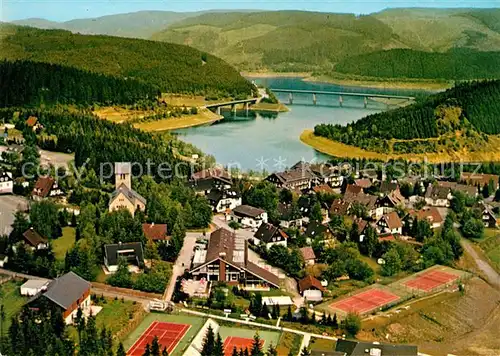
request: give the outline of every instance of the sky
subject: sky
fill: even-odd
[[[387,0],[383,1],[377,0],[325,0],[321,1],[313,0],[287,0],[221,0],[217,1],[209,0],[205,1],[195,0],[65,0],[0,0],[0,21],[10,21],[34,17],[57,21],[65,21],[77,18],[89,18],[107,15],[145,10],[158,10],[186,12],[214,9],[228,9],[299,10],[364,14],[380,11],[386,8],[401,7],[423,7],[446,8],[466,7],[485,8],[500,7],[500,0]]]

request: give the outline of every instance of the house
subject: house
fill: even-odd
[[[37,117],[33,116],[29,116],[27,120],[25,122],[28,127],[32,129],[32,131],[37,131],[43,128],[43,125],[39,122]]]
[[[13,187],[14,183],[12,174],[13,173],[2,170],[0,170],[0,194],[13,194]]]
[[[314,277],[309,275],[304,278],[298,282],[299,290],[301,294],[307,301],[311,301],[316,302],[322,301],[325,290],[320,281]]]
[[[79,307],[87,315],[91,306],[91,299],[90,294],[91,288],[91,284],[73,272],[70,272],[50,282],[45,291],[42,290],[41,293],[37,294],[28,304],[30,308],[37,308],[42,305],[41,300],[47,301],[52,304],[61,309],[66,324],[72,324],[76,318]]]
[[[386,213],[393,211],[395,208],[400,207],[404,207],[405,205],[405,199],[401,194],[398,188],[395,190],[391,191],[386,195],[377,200],[377,206],[383,208],[383,212]]]
[[[498,221],[496,216],[489,205],[488,205],[483,202],[481,202],[479,206],[482,212],[482,219],[484,226],[490,228],[494,228],[498,227]]]
[[[261,224],[268,222],[268,216],[267,212],[262,209],[257,208],[247,205],[240,205],[233,209],[229,218],[230,220],[235,221],[239,223],[244,227],[255,229],[259,228]]]
[[[314,193],[318,194],[334,194],[334,190],[328,185],[326,184],[323,184],[315,186],[312,189]]]
[[[345,196],[354,195],[358,195],[363,193],[363,187],[357,185],[349,184],[346,186],[345,195]]]
[[[387,195],[393,192],[398,191],[399,191],[399,188],[398,183],[395,182],[383,181],[380,185],[379,191],[381,195]]]
[[[57,182],[54,178],[50,177],[39,177],[33,189],[32,194],[32,199],[38,201],[42,200],[42,199],[50,197],[55,197],[63,195],[64,193],[60,187],[59,187]]]
[[[33,249],[39,250],[48,249],[49,247],[49,243],[47,239],[43,237],[35,230],[31,227],[23,233],[24,242],[28,245]]]
[[[312,186],[315,181],[315,175],[311,172],[309,168],[303,168],[307,165],[300,165],[296,164],[292,169],[282,172],[277,172],[270,175],[265,179],[275,185],[279,188],[283,188],[291,190],[298,190],[302,191],[311,189]]]
[[[310,164],[309,169],[316,179],[316,182],[321,185],[328,185],[334,188],[338,188],[342,186],[343,181],[343,177],[341,173],[340,167],[322,163],[320,164]]]
[[[303,219],[297,206],[296,210],[292,204],[288,204],[278,203],[277,209],[280,217],[280,221],[279,225],[284,228],[297,227],[301,227],[303,223]]]
[[[235,190],[231,188],[227,189],[211,189],[209,193],[206,196],[206,197],[214,212],[219,213],[225,212],[227,209],[232,210],[238,206],[242,205],[242,199],[240,193]]]
[[[144,255],[142,245],[140,242],[127,242],[129,243],[108,244],[104,245],[104,264],[106,268],[109,273],[115,273],[118,269],[119,259],[123,258],[127,261],[129,265],[129,269],[136,271],[144,266]],[[135,266],[135,268],[131,266]]]
[[[46,291],[48,286],[50,283],[50,281],[45,279],[30,279],[20,286],[20,294],[23,296],[29,296],[31,297],[36,295],[42,292],[42,291]]]
[[[115,190],[112,194],[109,204],[109,210],[110,212],[122,209],[128,210],[131,214],[133,217],[136,210],[145,211],[147,202],[146,199],[132,189],[131,180],[131,167],[130,163],[118,162],[115,165]]]
[[[450,207],[450,201],[452,198],[451,189],[447,187],[441,187],[443,186],[429,184],[425,194],[425,201],[427,205],[438,207]]]
[[[364,178],[359,178],[361,179],[357,179],[354,181],[354,185],[357,186],[361,187],[363,189],[367,189],[371,187],[372,185],[372,183],[370,179]]]
[[[376,225],[377,232],[381,235],[384,234],[397,234],[402,235],[402,229],[403,225],[397,213],[398,212],[392,212],[382,216],[377,222]]]
[[[376,342],[353,341],[342,339],[338,339],[336,343],[335,351],[345,353],[346,356],[415,356],[419,355],[417,346],[405,344],[387,344]]]
[[[352,223],[357,225],[359,238],[361,243],[364,239],[365,233],[366,228],[369,226],[368,221],[365,220],[361,218],[355,217],[351,217],[352,219]]]
[[[157,224],[153,223],[149,224],[147,223],[143,223],[142,225],[142,229],[145,236],[148,240],[156,242],[159,241],[167,241],[167,243],[170,239],[167,235],[167,224]]]
[[[335,215],[344,216],[348,214],[351,203],[342,199],[335,199],[332,204],[330,208],[330,215]]]
[[[222,191],[227,190],[232,188],[232,180],[230,174],[225,170],[218,167],[203,170],[192,174],[188,183],[188,185],[192,188],[199,194],[203,195],[207,195],[214,189]]]
[[[426,207],[418,211],[410,210],[408,214],[405,218],[405,226],[407,229],[411,229],[415,220],[426,220],[430,225],[433,230],[442,226],[444,220],[439,211],[436,207]]]
[[[306,238],[311,239],[313,239],[319,236],[321,236],[326,239],[325,235],[329,232],[328,227],[320,223],[315,221],[311,221],[308,225],[306,230],[304,234]]]
[[[475,186],[460,184],[456,182],[444,181],[437,181],[438,185],[442,187],[449,188],[452,192],[454,191],[458,191],[466,195],[466,196],[475,197],[478,195],[478,188]]]
[[[279,278],[274,273],[255,264],[248,259],[248,242],[244,239],[225,229],[221,228],[212,233],[206,250],[196,250],[194,256],[190,272],[194,279],[199,280],[203,278],[209,281],[218,281],[227,283],[231,285],[239,285],[241,288],[249,290],[268,290],[271,288],[279,288],[280,284]]]
[[[473,173],[463,172],[461,175],[460,180],[465,183],[469,185],[482,187],[489,184],[493,182],[494,191],[499,188],[499,175],[487,174]]]
[[[253,240],[256,245],[263,244],[269,249],[272,245],[281,245],[286,247],[287,243],[288,235],[280,228],[273,225],[269,223],[263,223],[256,232],[253,237]]]
[[[314,265],[316,261],[316,256],[312,247],[304,247],[299,249],[300,252],[303,257],[304,261],[306,266]]]
[[[345,194],[343,200],[350,204],[349,209],[349,214],[352,208],[353,204],[359,204],[365,207],[367,212],[369,216],[374,218],[378,218],[383,215],[384,208],[377,205],[379,199],[377,196],[366,194],[362,192],[355,194],[352,189]]]

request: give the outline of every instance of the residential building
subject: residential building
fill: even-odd
[[[458,191],[468,196],[472,197],[476,197],[478,194],[478,188],[475,186],[457,183],[458,182],[442,181],[438,181],[438,185],[442,187],[449,188],[452,192],[454,191]]]
[[[426,207],[418,211],[410,210],[408,214],[405,218],[405,226],[407,230],[411,229],[415,220],[426,220],[430,225],[433,230],[442,226],[444,220],[439,211],[436,207]]]
[[[399,188],[398,183],[394,182],[387,181],[383,181],[380,185],[379,191],[381,195],[387,195],[393,192],[398,191],[399,191]]]
[[[136,272],[144,266],[144,255],[142,245],[140,242],[127,242],[129,243],[108,244],[104,245],[104,264],[106,268],[109,273],[115,273],[118,269],[119,260],[122,258],[129,264],[129,269]]]
[[[452,198],[451,189],[447,187],[441,187],[443,186],[429,184],[425,194],[425,201],[427,205],[439,207],[450,207],[450,201]]]
[[[28,303],[29,307],[34,308],[39,307],[41,299],[45,299],[57,307],[61,309],[63,318],[67,324],[72,324],[76,318],[79,307],[87,315],[91,306],[91,299],[90,294],[91,288],[91,284],[73,272],[70,272],[50,282],[45,291],[43,290],[30,301]]]
[[[48,249],[49,248],[49,244],[48,240],[44,237],[43,237],[35,230],[31,227],[23,233],[24,242],[33,249],[40,250]]]
[[[330,186],[334,188],[341,188],[343,181],[343,177],[341,173],[340,167],[322,163],[320,164],[310,164],[309,169],[316,179],[316,183],[321,185],[325,184]]]
[[[50,281],[45,279],[30,279],[20,286],[20,294],[23,296],[28,296],[32,297],[42,292],[42,291],[46,291],[48,286],[50,283]]]
[[[287,243],[288,235],[280,228],[273,225],[269,223],[263,223],[259,228],[254,235],[253,240],[256,245],[263,244],[268,248],[272,247],[274,245],[281,245],[286,247]]]
[[[392,212],[382,216],[377,222],[376,225],[377,232],[381,235],[386,234],[397,234],[402,235],[402,229],[403,225],[397,213],[398,212]]]
[[[142,226],[143,232],[145,236],[148,240],[156,242],[161,241],[167,241],[167,243],[170,239],[167,235],[167,224],[157,224],[153,223],[149,224],[147,223],[143,223]]]
[[[311,221],[308,225],[306,230],[304,234],[306,238],[313,240],[314,239],[319,236],[323,237],[323,238],[327,239],[328,236],[326,236],[329,232],[328,227],[316,221]]]
[[[335,215],[344,216],[348,214],[351,203],[342,199],[335,199],[332,204],[331,208],[330,209],[330,215]]]
[[[489,205],[488,205],[483,202],[482,201],[479,205],[480,210],[481,208],[482,214],[482,219],[484,226],[490,228],[494,228],[498,227],[498,220],[496,216]]]
[[[0,194],[13,194],[13,189],[14,183],[12,174],[13,173],[2,170],[0,170]]]
[[[303,219],[298,208],[291,204],[287,204],[279,203],[278,206],[278,212],[280,217],[280,221],[279,225],[284,228],[297,227],[301,227],[303,224]]]
[[[273,173],[265,179],[274,184],[279,188],[283,188],[291,190],[297,190],[301,191],[310,189],[315,181],[315,176],[307,166],[308,165],[301,165],[297,164],[291,169],[283,172],[279,172]]]
[[[232,180],[230,174],[225,170],[218,167],[203,170],[192,174],[188,183],[188,185],[192,188],[199,194],[203,195],[207,195],[214,189],[222,191],[227,190],[232,188]]]
[[[225,282],[231,285],[238,285],[243,288],[249,290],[268,290],[272,287],[279,288],[280,283],[278,277],[270,271],[263,268],[248,260],[248,242],[244,239],[225,229],[221,228],[212,233],[206,250],[196,250],[194,256],[190,272],[194,279],[199,280],[203,278],[209,281],[216,281]]]
[[[244,227],[255,229],[259,228],[261,224],[268,222],[268,216],[267,212],[262,209],[253,207],[248,205],[240,205],[234,208],[228,218],[239,223]]]
[[[109,210],[110,212],[122,209],[128,210],[133,217],[137,210],[145,211],[147,202],[146,199],[132,189],[131,178],[131,167],[130,163],[122,162],[117,162],[115,165],[115,190],[112,194],[109,204]]]
[[[366,194],[360,191],[358,194],[354,192],[358,189],[351,188],[344,196],[343,200],[350,204],[349,209],[349,215],[353,204],[359,204],[365,207],[367,212],[369,216],[376,219],[383,215],[384,211],[383,207],[378,206],[379,197],[372,195]],[[361,187],[351,186],[352,187],[360,188]]]
[[[491,183],[492,181],[495,191],[499,188],[499,175],[487,174],[473,173],[463,172],[461,175],[460,180],[464,182],[469,185],[482,187]]]
[[[323,184],[315,186],[312,189],[314,193],[325,194],[334,194],[334,190],[327,184]]]
[[[229,189],[211,189],[210,191],[206,196],[206,197],[214,212],[219,213],[225,212],[228,210],[232,210],[238,206],[242,205],[242,199],[240,193],[230,187]]]
[[[354,185],[362,188],[363,189],[367,189],[371,187],[372,185],[372,183],[370,179],[366,178],[359,178],[361,179],[357,179],[354,181]]]
[[[59,187],[57,182],[54,178],[50,177],[39,177],[36,183],[32,192],[32,199],[38,201],[39,201],[45,198],[53,197],[57,197],[63,195],[64,193],[60,187]]]
[[[322,301],[325,290],[320,281],[313,276],[309,275],[304,278],[298,282],[299,290],[301,294],[307,301],[311,301],[316,302]]]
[[[383,213],[387,213],[392,211],[398,207],[402,207],[401,208],[405,207],[405,199],[401,194],[399,190],[400,189],[396,189],[391,191],[382,197],[378,199],[377,204],[378,207],[382,207],[383,209]]]
[[[43,129],[43,125],[39,122],[37,117],[33,116],[29,116],[25,123],[26,123],[27,126],[33,130],[31,131],[37,131]]]
[[[376,342],[370,342],[354,341],[342,339],[337,339],[335,350],[338,352],[343,352],[347,356],[418,356],[418,347],[413,345],[403,344],[387,344]]]
[[[310,266],[315,264],[316,260],[316,256],[312,247],[302,247],[304,248],[300,248],[299,250],[304,260],[306,266]]]

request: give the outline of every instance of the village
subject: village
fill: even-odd
[[[209,168],[191,172],[186,182],[167,187],[149,177],[136,178],[130,162],[113,162],[112,180],[100,184],[94,172],[85,172],[82,182],[75,182],[74,175],[58,180],[49,158],[45,174],[30,180],[13,174],[9,167],[28,162],[42,163],[37,146],[15,141],[2,146],[2,171],[0,175],[2,222],[5,236],[0,242],[0,288],[14,300],[7,315],[12,317],[25,305],[32,309],[42,308],[47,302],[61,309],[65,324],[73,325],[83,318],[95,318],[104,324],[115,325],[109,321],[120,316],[119,307],[127,310],[113,330],[129,355],[142,355],[154,338],[172,355],[202,355],[207,331],[219,335],[224,341],[225,356],[251,349],[256,336],[265,347],[278,355],[363,355],[418,355],[418,346],[354,340],[366,320],[410,309],[412,302],[440,293],[461,293],[475,274],[456,266],[463,253],[462,239],[478,240],[497,229],[500,204],[499,175],[462,172],[452,179],[435,176],[396,177],[372,168],[347,173],[341,165],[300,162],[281,172],[275,172],[257,181],[234,176],[223,167]],[[36,118],[30,117],[24,125],[38,133],[43,130]],[[175,204],[171,200],[173,195],[180,196]]]

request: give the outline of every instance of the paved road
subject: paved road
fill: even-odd
[[[197,238],[201,237],[203,233],[191,233],[187,232],[185,237],[183,246],[176,261],[174,265],[171,279],[167,287],[163,296],[163,300],[170,301],[172,297],[174,291],[177,278],[183,275],[186,268],[189,269],[194,252],[195,247]]]
[[[467,252],[474,260],[478,267],[485,275],[489,283],[498,289],[500,289],[500,275],[491,267],[487,261],[483,260],[474,248],[473,243],[466,239],[462,237],[462,245]]]
[[[14,215],[17,210],[26,210],[28,205],[28,201],[24,197],[12,195],[2,195],[0,198],[0,234],[9,234],[12,230],[11,226],[14,220]]]

